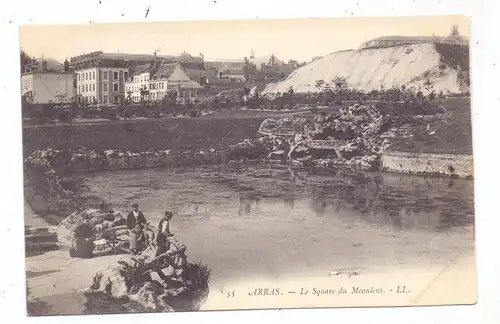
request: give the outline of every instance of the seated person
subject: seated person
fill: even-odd
[[[126,221],[124,217],[119,213],[115,215],[114,214],[114,218],[112,222],[112,226],[115,226],[126,225]]]
[[[135,203],[132,206],[133,209],[127,216],[126,224],[129,231],[129,247],[130,251],[134,254],[138,254],[142,247],[145,236],[143,232],[144,227],[147,223],[146,219],[143,213],[139,209],[139,205]]]
[[[88,219],[85,219],[82,224],[78,225],[73,232],[73,237],[74,243],[70,250],[70,257],[92,258],[93,256],[94,243],[93,243],[95,235],[94,230],[90,223]]]

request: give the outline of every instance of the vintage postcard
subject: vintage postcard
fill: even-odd
[[[24,163],[25,245],[27,308],[29,316],[48,315],[294,308],[475,304],[477,300],[474,222],[474,180],[472,146],[469,49],[469,19],[464,16],[401,17],[210,21],[66,25],[27,25],[20,27],[20,57]]]

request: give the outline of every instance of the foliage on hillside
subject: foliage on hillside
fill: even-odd
[[[436,43],[435,46],[436,50],[440,55],[440,69],[449,68],[458,71],[458,79],[460,87],[463,91],[467,91],[470,86],[470,64],[469,45],[460,45],[446,44]]]

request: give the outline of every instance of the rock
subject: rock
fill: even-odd
[[[100,285],[99,290],[113,296],[113,297],[120,298],[123,296],[127,296],[127,289],[125,281],[119,272],[119,264],[112,264],[109,269],[102,272],[103,277]]]
[[[153,310],[159,312],[165,312],[174,311],[174,309],[165,302],[165,299],[161,298],[165,291],[164,287],[157,281],[153,280],[144,284],[144,285],[136,294],[128,296],[130,299],[136,302],[145,307]]]

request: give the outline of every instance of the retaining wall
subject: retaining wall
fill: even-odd
[[[388,171],[415,174],[421,174],[438,175],[465,178],[473,178],[473,155],[439,154],[416,153],[394,152],[389,152],[382,155],[380,167],[382,171]]]

